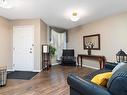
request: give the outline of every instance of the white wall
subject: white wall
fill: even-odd
[[[8,69],[11,69],[12,59],[12,55],[11,57],[12,53],[12,49],[11,51],[12,47],[12,43],[11,36],[12,36],[11,32],[11,28],[9,22],[6,18],[0,17],[0,64],[4,64],[7,65]]]
[[[74,48],[77,56],[77,54],[85,54],[87,53],[86,50],[83,49],[83,36],[88,35],[96,34],[100,34],[101,36],[101,50],[92,50],[92,54],[100,55],[104,55],[106,57],[107,61],[115,62],[116,61],[116,57],[115,54],[121,49],[122,49],[127,52],[127,40],[126,42],[127,36],[127,13],[123,13],[123,14],[118,15],[106,18],[102,20],[97,21],[89,24],[80,26],[69,30],[69,37],[68,48]],[[84,59],[84,64],[88,66],[97,67],[99,67],[98,63],[94,61],[87,60],[85,61]]]
[[[46,24],[41,20],[40,21],[40,67],[42,67],[42,46],[43,44],[47,44],[47,28],[48,28]]]

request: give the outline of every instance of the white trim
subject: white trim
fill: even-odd
[[[50,65],[52,65],[53,66],[61,64],[59,63],[55,63]]]
[[[82,64],[84,65],[81,66],[89,68],[96,69],[98,70],[99,68],[86,65]]]
[[[14,69],[7,69],[7,71],[14,71]]]
[[[34,70],[31,72],[41,72],[43,70]],[[7,69],[7,71],[16,71],[13,69]]]
[[[39,70],[33,70],[33,72],[41,72],[42,70],[43,69]]]

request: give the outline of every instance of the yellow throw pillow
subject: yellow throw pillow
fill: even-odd
[[[104,86],[106,86],[109,78],[112,76],[112,72],[107,72],[105,73],[99,74],[94,77],[91,81],[92,82],[99,85]]]

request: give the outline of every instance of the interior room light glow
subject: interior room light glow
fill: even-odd
[[[0,0],[0,7],[3,8],[8,9],[12,8],[11,4],[10,6],[9,3],[5,0]]]

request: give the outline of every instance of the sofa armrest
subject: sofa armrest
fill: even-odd
[[[106,62],[105,67],[105,69],[113,70],[118,63]]]
[[[81,94],[86,95],[111,95],[107,90],[100,86],[93,83],[87,81],[73,74],[70,74],[67,79],[67,81],[71,88],[72,88]]]

